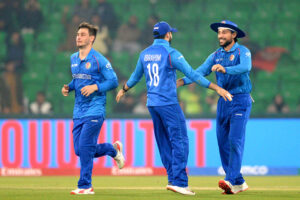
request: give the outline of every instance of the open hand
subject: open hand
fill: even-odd
[[[124,96],[125,92],[123,89],[120,89],[116,97],[117,104],[118,102],[119,104],[120,99]]]
[[[228,101],[232,101],[233,95],[231,95],[228,91],[224,89],[219,87],[216,91],[220,96],[222,96],[225,101],[230,100]]]

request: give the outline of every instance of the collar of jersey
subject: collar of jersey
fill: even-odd
[[[92,48],[86,58],[81,61],[85,61],[91,59],[95,50]],[[81,60],[80,59],[79,56],[79,52],[77,52],[77,59]]]
[[[238,48],[239,43],[238,45],[237,41],[228,52],[232,52],[236,50],[236,48]],[[226,52],[223,47],[222,49],[221,47],[221,51]]]
[[[170,46],[169,42],[163,39],[155,39],[153,43],[153,45],[159,45],[157,44],[162,45]]]

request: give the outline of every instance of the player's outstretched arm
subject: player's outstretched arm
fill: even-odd
[[[219,95],[223,97],[226,102],[227,100],[232,101],[232,99],[233,95],[232,95],[226,90],[211,82],[208,88],[209,88],[216,91]],[[176,82],[177,88],[183,86],[184,84],[184,83],[183,79],[178,79]]]
[[[210,89],[215,90],[222,98],[223,96],[223,98],[226,102],[227,100],[232,101],[232,99],[233,95],[232,95],[226,90],[211,82],[209,86]]]
[[[142,63],[140,59],[140,57],[137,62],[137,64],[135,70],[131,75],[128,81],[124,84],[122,89],[118,91],[118,93],[116,97],[116,101],[119,102],[120,100],[125,94],[129,89],[135,86],[135,84],[137,84],[141,78],[143,74],[143,68]]]
[[[61,90],[63,96],[68,96],[69,94],[69,86],[68,85],[64,85]]]

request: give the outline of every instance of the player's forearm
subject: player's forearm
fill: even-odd
[[[208,87],[208,88],[213,90],[216,91],[220,89],[221,89],[218,85],[212,82],[211,82]]]
[[[97,82],[96,83],[98,90],[98,92],[104,92],[114,89],[118,86],[118,82],[116,78],[112,78],[114,79],[109,79],[101,83]]]
[[[68,85],[69,89],[69,93],[70,92],[75,89],[74,80],[73,78],[72,80]]]
[[[199,73],[195,71],[190,67],[185,70],[183,70],[183,71],[187,78],[188,78],[192,81],[203,87],[208,88],[210,84],[210,81],[208,80]],[[185,83],[186,85],[186,82]]]
[[[234,66],[230,67],[226,67],[226,69],[225,67],[226,73],[233,75],[241,74],[247,72],[249,72],[251,68],[251,63],[247,63],[243,64],[241,64]]]

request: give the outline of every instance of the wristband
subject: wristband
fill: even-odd
[[[124,92],[127,92],[129,89],[126,90],[125,88],[125,84],[124,84],[122,89],[123,89]]]

